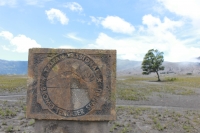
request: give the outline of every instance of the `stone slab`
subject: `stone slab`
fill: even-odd
[[[91,122],[87,121],[69,121],[51,120],[36,120],[34,130],[35,128],[35,133],[109,133],[108,121],[95,121]]]
[[[116,118],[115,105],[116,71],[116,50],[106,50],[72,49],[56,49],[38,48],[34,48],[29,50],[28,69],[28,79],[27,102],[27,110],[26,114],[27,118],[41,119],[64,120],[94,121],[115,120]]]

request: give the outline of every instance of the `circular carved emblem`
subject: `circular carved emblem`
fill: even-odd
[[[103,77],[101,71],[95,62],[89,57],[83,54],[74,52],[70,52],[68,53],[64,53],[57,55],[50,60],[44,68],[41,75],[40,82],[40,91],[42,98],[44,102],[47,106],[50,111],[58,115],[66,117],[75,117],[84,115],[91,111],[94,107],[97,102],[103,91]],[[87,103],[82,103],[82,105],[77,104],[83,101],[77,102],[77,96],[79,96],[84,94],[83,98],[88,98]],[[64,107],[62,107],[65,103],[69,103]],[[52,85],[56,85],[53,88]],[[56,100],[60,99],[63,101]],[[60,104],[60,103],[64,103],[64,104]]]

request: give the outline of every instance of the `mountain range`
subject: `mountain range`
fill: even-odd
[[[160,71],[161,74],[200,74],[200,61],[198,62],[164,62],[163,65],[165,67],[164,71]],[[1,60],[0,58],[0,75],[10,74],[23,75],[27,74],[28,65],[28,61],[13,61]],[[137,75],[142,73],[141,64],[143,62],[139,61],[134,61],[117,59],[117,75]],[[198,58],[200,58],[199,56]]]
[[[166,68],[162,71],[159,71],[160,74],[172,74],[189,75],[196,75],[196,74],[200,75],[200,60],[196,62],[170,62],[164,61],[162,65]],[[142,74],[142,70],[141,67],[142,61],[137,61],[123,60],[119,60],[118,58],[117,63],[117,74],[120,75],[137,75]]]
[[[28,62],[26,61],[11,61],[1,60],[0,58],[0,75],[10,74],[23,75],[27,74]]]

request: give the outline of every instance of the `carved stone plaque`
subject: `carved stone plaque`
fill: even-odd
[[[34,48],[29,50],[28,71],[28,80],[27,103],[27,118],[42,119],[69,120],[97,121],[104,120],[115,120],[116,115],[115,108],[115,96],[116,64],[116,50],[101,50],[67,49],[56,49],[38,48]]]

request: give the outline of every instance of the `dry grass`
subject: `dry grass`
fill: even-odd
[[[25,76],[15,76],[1,75],[0,78],[0,90],[2,91],[6,91],[4,90],[9,91],[13,91],[18,90],[24,88],[26,88],[27,82],[27,77]]]
[[[200,77],[198,76],[199,77],[195,76],[197,77],[193,76],[182,76],[178,77],[176,82],[173,83],[176,85],[183,86],[187,87],[200,88]]]
[[[121,99],[128,100],[136,100],[134,101],[141,100],[145,100],[149,98],[147,97],[151,95],[154,93],[166,93],[176,95],[195,95],[195,88],[200,88],[200,77],[183,77],[179,76],[175,77],[164,77],[164,81],[163,79],[162,82],[156,82],[156,78],[154,77],[145,77],[139,76],[137,77],[126,77],[122,80],[118,80],[117,83],[117,97]]]
[[[196,133],[200,131],[199,125],[200,123],[200,112],[196,110],[197,111],[192,110],[186,111],[177,111],[165,109],[155,109],[143,107],[128,107],[120,106],[118,107],[117,108],[117,119],[116,121],[111,123],[111,128],[110,132],[111,132],[115,133],[118,129],[119,132],[119,130],[123,131],[123,128],[128,127],[125,125],[129,125],[129,131],[134,131],[135,129],[136,123],[142,123],[143,127],[147,126],[150,127],[151,131],[168,132],[183,132]],[[125,117],[122,120],[121,117]]]

